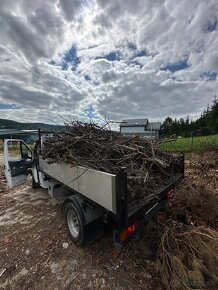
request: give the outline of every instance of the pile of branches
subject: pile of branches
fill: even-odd
[[[113,174],[117,174],[123,166],[127,168],[128,178],[128,190],[130,199],[136,199],[143,196],[149,196],[155,193],[170,182],[172,177],[180,171],[180,165],[179,158],[162,152],[154,146],[154,142],[150,140],[137,136],[131,137],[124,136],[120,133],[109,130],[104,127],[100,127],[95,124],[87,124],[76,121],[71,124],[66,124],[66,130],[63,132],[54,133],[44,141],[42,153],[44,158],[50,163],[57,163],[62,162],[76,166],[81,166]]]
[[[158,245],[156,269],[163,287],[163,289],[217,289],[218,281],[218,230],[218,203],[217,184],[215,181],[217,178],[218,163],[213,161],[218,157],[209,151],[192,159],[187,165],[186,172],[186,176],[183,182],[179,184],[175,197],[169,204],[166,211],[158,214],[157,219]]]
[[[166,227],[162,233],[159,250],[160,255],[159,258],[160,259],[159,270],[161,281],[165,289],[217,289],[215,285],[218,285],[218,276],[216,270],[218,266],[218,254],[217,250],[218,244],[218,232],[211,228],[204,226],[195,227],[186,225],[173,221],[170,227]]]

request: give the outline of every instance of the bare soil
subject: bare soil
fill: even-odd
[[[147,262],[136,253],[133,245],[129,245],[122,253],[113,248],[111,235],[106,236],[86,247],[78,247],[72,243],[69,237],[64,223],[63,214],[61,209],[62,201],[49,198],[46,191],[42,189],[31,189],[30,180],[27,184],[11,190],[7,189],[5,192],[1,193],[0,208],[0,289],[114,289],[151,289],[151,269],[152,265],[149,241],[148,248],[143,250],[148,259]],[[140,241],[133,241],[140,246]]]

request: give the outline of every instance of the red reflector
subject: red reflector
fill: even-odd
[[[123,230],[120,234],[120,240],[121,242],[127,239],[129,235],[130,235],[138,228],[139,224],[138,220],[137,222],[136,222],[132,225],[127,228],[128,229]]]

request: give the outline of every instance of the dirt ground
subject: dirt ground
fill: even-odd
[[[140,238],[133,240],[121,253],[114,249],[112,237],[111,233],[103,237],[86,247],[77,247],[71,242],[66,229],[61,208],[62,203],[61,199],[51,199],[47,194],[46,190],[40,189],[32,189],[30,179],[27,184],[20,186],[15,189],[0,189],[0,289],[102,289],[152,289],[158,290],[162,289],[159,279],[155,271],[155,251],[157,247],[157,233],[154,229],[152,221],[147,225]],[[187,178],[191,178],[194,182],[198,173],[190,162],[186,160],[186,170]],[[217,169],[213,169],[211,178],[217,175]],[[217,183],[217,178],[208,180]],[[2,184],[3,177],[0,177],[0,183]]]
[[[152,255],[150,250],[151,246],[151,240],[148,240],[148,245],[147,249],[143,245],[143,257],[139,255],[140,240],[136,240],[131,244],[119,255],[118,251],[113,248],[113,242],[110,234],[100,239],[87,247],[78,247],[73,244],[68,236],[61,209],[62,200],[51,199],[47,194],[46,190],[40,189],[31,189],[30,181],[26,184],[14,189],[1,192],[0,206],[0,289],[114,289],[152,289],[157,281],[151,279],[152,260],[150,259]],[[138,247],[137,251],[135,248],[135,243]]]

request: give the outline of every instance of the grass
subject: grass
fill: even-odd
[[[192,152],[199,153],[203,150],[206,145],[213,144],[217,144],[218,146],[218,134],[214,135],[206,136],[194,137],[193,136],[193,141],[191,137],[178,139],[174,141],[164,143],[160,144],[160,148],[165,151],[170,152],[186,152],[184,153]]]

